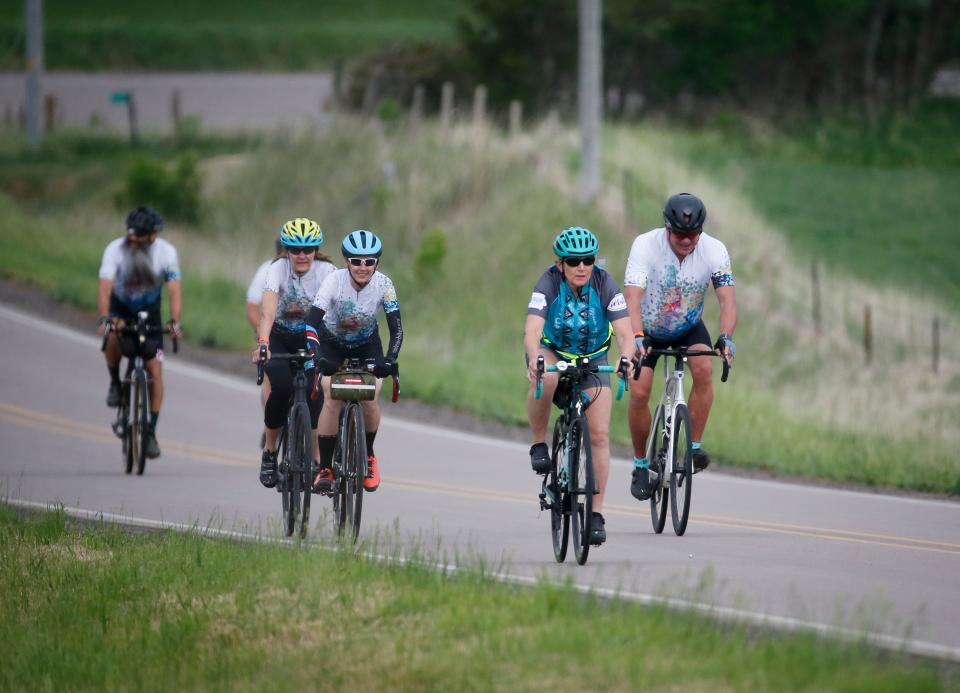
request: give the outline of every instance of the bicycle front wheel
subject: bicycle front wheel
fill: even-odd
[[[655,533],[661,534],[665,526],[670,490],[664,477],[668,444],[668,439],[666,433],[664,412],[662,406],[658,406],[648,440],[647,455],[650,470],[658,475],[656,486],[652,491],[650,498],[651,519]]]
[[[134,393],[133,404],[132,440],[134,444],[134,458],[136,466],[136,474],[141,476],[144,472],[146,459],[146,445],[150,430],[148,402],[148,387],[144,370],[139,370],[135,372],[133,389]]]
[[[594,489],[594,474],[588,426],[585,417],[579,417],[572,422],[568,434],[568,445],[571,505],[571,519],[574,553],[578,564],[582,565],[586,563],[589,553],[592,530],[592,513]]]
[[[673,435],[673,468],[670,480],[670,495],[672,520],[675,533],[679,536],[683,535],[686,529],[689,516],[692,488],[693,471],[692,456],[691,426],[689,413],[685,404],[679,404],[676,408],[672,427]]]
[[[551,533],[554,552],[556,561],[561,563],[565,561],[568,547],[570,519],[570,513],[566,511],[569,497],[566,491],[566,483],[560,476],[560,470],[565,461],[563,457],[563,451],[564,433],[560,417],[555,424],[551,449],[551,469],[547,477],[546,489],[550,502]]]
[[[354,540],[358,537],[362,512],[363,492],[362,484],[367,472],[365,427],[361,405],[356,403],[349,403],[343,423],[342,437],[344,454],[343,459],[343,479],[341,500],[343,520],[341,527],[341,536],[348,537]]]
[[[303,402],[294,404],[292,415],[294,426],[294,434],[292,438],[293,461],[290,467],[291,495],[295,500],[293,507],[299,506],[299,516],[295,510],[293,516],[294,525],[299,524],[299,536],[305,539],[309,526],[312,479],[313,445],[310,414],[308,406]]]
[[[129,475],[132,473],[134,464],[134,447],[132,443],[132,431],[130,417],[130,410],[131,388],[130,383],[124,383],[122,387],[122,395],[121,404],[118,410],[118,418],[115,426],[121,431],[122,449],[122,455],[125,473]]]

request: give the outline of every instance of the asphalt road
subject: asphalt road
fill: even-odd
[[[388,402],[377,443],[383,479],[380,490],[365,497],[363,537],[380,533],[406,545],[414,543],[452,564],[482,558],[508,579],[568,578],[578,585],[643,601],[663,599],[728,616],[837,632],[867,629],[893,645],[960,661],[960,503],[740,478],[711,471],[697,476],[690,525],[684,538],[671,534],[653,535],[647,506],[629,497],[629,463],[614,459],[606,510],[608,543],[592,551],[587,566],[553,561],[548,516],[538,511],[538,482],[529,469],[525,445],[392,418]],[[5,324],[0,345],[0,493],[14,501],[48,503],[156,521],[217,526],[244,532],[277,533],[280,497],[258,484],[260,414],[253,366],[248,381],[166,358],[167,397],[158,428],[163,457],[150,463],[143,478],[122,474],[119,443],[110,430],[111,411],[104,406],[107,378],[97,338],[31,318],[0,305]],[[330,535],[328,526],[316,526],[314,535]]]
[[[55,127],[86,127],[95,122],[110,130],[127,131],[128,116],[126,104],[111,102],[111,95],[126,90],[134,95],[137,125],[143,130],[171,132],[173,128],[174,93],[179,93],[180,117],[197,117],[204,129],[252,129],[284,125],[319,124],[329,117],[333,80],[329,73],[154,73],[50,73],[43,75],[42,93],[55,97]],[[0,73],[0,110],[5,118],[16,118],[25,106],[26,98],[25,75],[17,73]]]

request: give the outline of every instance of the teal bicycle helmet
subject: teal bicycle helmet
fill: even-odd
[[[280,234],[280,239],[283,245],[291,247],[316,247],[322,244],[324,239],[322,231],[318,223],[312,220],[305,218],[297,218],[288,221],[281,227]]]
[[[342,242],[342,253],[345,258],[354,257],[380,257],[383,249],[380,239],[371,231],[362,229],[351,232]]]
[[[554,244],[554,252],[559,258],[590,256],[598,254],[599,245],[597,237],[588,229],[580,227],[569,227],[560,233],[557,237]]]

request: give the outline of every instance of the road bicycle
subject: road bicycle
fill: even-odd
[[[656,487],[650,495],[651,517],[654,531],[659,534],[665,528],[668,498],[675,535],[681,536],[685,533],[688,523],[692,492],[693,466],[690,416],[684,393],[684,365],[690,356],[709,356],[721,358],[712,350],[689,351],[687,347],[662,349],[651,349],[649,354],[664,356],[664,386],[662,396],[654,414],[653,423],[647,443],[646,455],[650,470],[659,475]],[[729,372],[729,365],[724,358],[721,382],[726,382]],[[675,363],[671,369],[668,362],[672,358]],[[635,378],[639,376],[639,367],[635,371]]]
[[[319,491],[324,495],[332,497],[335,528],[339,537],[354,540],[358,537],[360,527],[363,501],[363,481],[369,473],[364,414],[361,402],[373,400],[376,395],[375,359],[366,359],[348,358],[330,378],[330,388],[331,398],[343,402],[339,417],[337,438],[332,467],[334,481],[330,490]],[[397,364],[393,363],[393,385],[392,402],[399,401],[399,376]]]
[[[122,460],[125,473],[131,474],[135,467],[137,476],[145,472],[147,442],[150,432],[149,386],[152,381],[145,366],[142,349],[149,335],[171,333],[174,353],[178,352],[178,339],[168,328],[147,325],[148,311],[139,311],[135,324],[118,326],[113,322],[106,322],[101,351],[105,351],[110,333],[117,332],[119,336],[134,335],[135,354],[127,357],[127,367],[121,383],[121,396],[115,419],[111,426],[114,433],[122,441]]]
[[[307,393],[313,386],[307,382],[306,370],[313,366],[313,355],[308,350],[302,349],[294,353],[270,353],[270,361],[287,361],[293,377],[293,392],[285,426],[281,429],[278,448],[278,477],[277,490],[281,494],[284,532],[291,537],[297,530],[300,538],[305,538],[309,527],[310,505],[313,477],[314,443]],[[267,345],[260,345],[257,385],[262,385],[267,359]],[[315,391],[311,391],[311,396],[316,397]]]
[[[593,496],[599,492],[595,484],[592,454],[586,411],[593,400],[584,390],[585,381],[599,388],[601,381],[598,374],[618,372],[614,367],[593,365],[588,357],[581,357],[572,362],[560,361],[544,368],[544,358],[537,358],[535,396],[538,400],[542,393],[542,376],[544,372],[558,372],[559,378],[553,401],[562,411],[555,421],[551,449],[551,469],[545,476],[539,497],[541,510],[550,510],[553,549],[557,562],[564,562],[567,553],[569,537],[572,533],[575,557],[579,566],[586,563],[591,545]],[[623,360],[618,384],[617,400],[621,400],[624,390],[625,364]]]

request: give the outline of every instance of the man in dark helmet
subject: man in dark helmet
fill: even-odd
[[[150,207],[140,206],[131,211],[126,218],[126,235],[113,241],[105,248],[99,273],[99,286],[97,302],[99,313],[98,331],[102,336],[109,322],[117,326],[136,321],[138,311],[148,312],[148,326],[162,328],[161,307],[162,288],[166,284],[170,301],[170,331],[176,335],[180,335],[181,305],[181,278],[177,252],[173,245],[156,237],[165,224],[162,216]],[[133,335],[118,336],[118,332],[110,332],[105,353],[110,379],[106,405],[113,407],[120,406],[121,392],[119,369],[122,355],[132,358],[139,349],[146,362],[146,367],[152,381],[150,388],[151,429],[145,447],[146,457],[155,458],[161,455],[155,433],[163,397],[162,369],[163,347],[162,333],[150,334],[144,345],[138,346]]]
[[[678,193],[668,199],[663,210],[664,226],[638,236],[632,246],[626,268],[624,292],[635,336],[636,355],[641,361],[639,379],[631,380],[628,418],[635,455],[631,492],[638,500],[647,500],[658,481],[645,456],[651,421],[649,401],[657,357],[648,353],[650,349],[686,346],[693,350],[710,350],[711,338],[702,318],[705,291],[712,283],[720,306],[719,337],[712,348],[732,364],[736,349],[732,336],[738,319],[730,257],[724,243],[702,231],[707,214],[703,201],[691,193]],[[688,362],[693,380],[689,400],[694,472],[707,468],[710,459],[700,445],[713,399],[711,357],[690,357]]]

